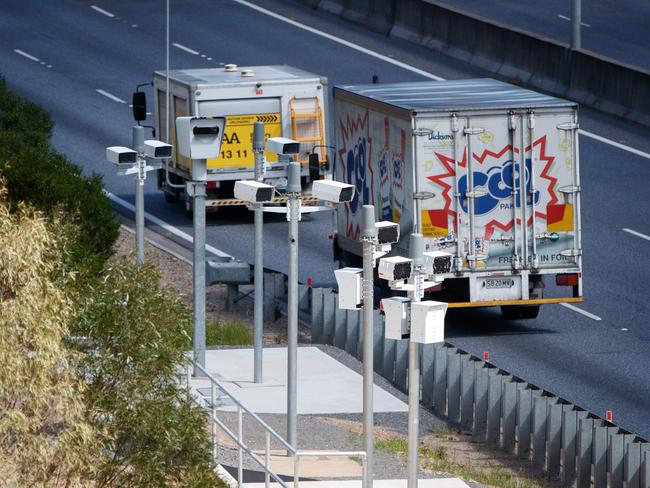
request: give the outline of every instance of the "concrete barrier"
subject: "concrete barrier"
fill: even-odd
[[[491,72],[497,78],[576,100],[581,103],[650,126],[650,72],[585,50],[571,50],[568,45],[441,4],[433,0],[306,0],[299,0],[304,4],[326,11],[375,31],[431,48]]]

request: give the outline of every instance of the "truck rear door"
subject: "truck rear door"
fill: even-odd
[[[425,198],[430,191],[435,196],[421,200],[420,226],[430,248],[450,252],[455,256],[454,267],[456,275],[507,276],[554,272],[580,267],[579,198],[575,115],[572,110],[559,111],[550,110],[455,114],[444,118],[420,118],[417,122],[418,193]],[[485,291],[479,299],[528,299],[528,286],[523,280],[492,280],[478,285]],[[489,293],[486,288],[505,288]]]

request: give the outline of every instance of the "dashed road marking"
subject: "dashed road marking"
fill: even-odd
[[[650,236],[647,235],[633,230],[628,228],[622,228],[623,231],[641,238],[646,240],[650,241]]]
[[[181,44],[177,43],[173,43],[172,45],[177,48],[184,51],[194,55],[199,55],[199,52],[192,49]]]
[[[106,16],[110,18],[114,18],[115,16],[116,15],[95,5],[92,5],[91,8],[101,14]]]
[[[581,309],[576,306],[573,305],[568,303],[560,303],[560,305],[571,310],[581,314],[596,321],[600,321],[603,319],[602,318],[596,315]]]
[[[96,92],[118,103],[126,104],[126,101],[125,101],[114,95],[102,89],[96,89]]]
[[[563,14],[558,14],[558,17],[562,19],[567,21],[571,21],[572,20],[570,17],[562,15]],[[581,22],[581,25],[585,27],[591,27],[591,25],[586,23]]]
[[[15,53],[33,61],[36,62],[40,63],[41,62],[40,59],[26,52],[19,49],[14,49],[14,51]]]

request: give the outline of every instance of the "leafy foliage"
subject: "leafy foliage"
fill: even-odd
[[[185,353],[191,346],[190,332],[192,324],[189,312],[174,289],[160,289],[158,273],[150,266],[135,267],[119,260],[107,268],[101,278],[82,292],[77,298],[79,313],[74,329],[76,333],[92,337],[96,344],[95,353],[87,356],[81,365],[83,376],[88,379],[87,401],[96,414],[92,419],[95,425],[106,430],[105,445],[112,454],[111,460],[100,467],[97,483],[101,486],[137,487],[154,486],[179,486],[190,487],[217,486],[219,482],[212,468],[204,414],[194,407],[177,383],[180,366],[186,364]]]
[[[62,210],[66,215],[65,219],[66,224],[74,223],[76,227],[64,226],[61,230],[70,231],[64,256],[65,266],[85,275],[90,275],[98,272],[112,252],[112,247],[117,237],[119,224],[113,214],[111,205],[102,192],[102,184],[100,175],[84,176],[80,168],[52,149],[49,142],[52,130],[52,123],[48,114],[37,106],[19,97],[7,90],[4,81],[0,78],[0,173],[6,180],[9,193],[9,199],[14,207],[20,202],[25,202],[51,216]]]
[[[64,348],[63,337],[67,332],[66,323],[72,312],[70,304],[60,289],[53,284],[49,277],[54,268],[61,263],[60,257],[52,250],[57,248],[56,238],[45,219],[21,205],[11,214],[2,180],[0,183],[0,460],[0,486],[87,486],[93,474],[96,456],[100,454],[93,426],[87,421],[88,413],[84,400],[85,386],[76,375],[74,367],[79,356]]]

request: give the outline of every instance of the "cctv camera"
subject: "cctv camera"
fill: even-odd
[[[389,257],[380,259],[379,264],[378,274],[380,278],[390,281],[398,281],[407,279],[411,276],[412,268],[412,261],[411,259],[399,256]]]
[[[243,200],[252,203],[256,203],[271,202],[273,198],[275,189],[273,186],[255,181],[251,180],[246,181],[242,180],[235,182],[234,191],[234,195],[236,199]]]
[[[221,144],[226,123],[225,117],[178,117],[176,120],[176,128],[179,154],[194,160],[199,160],[218,157],[220,152]]]
[[[168,159],[172,157],[173,146],[169,144],[156,140],[145,140],[144,143],[144,151],[146,156],[150,158],[157,159]]]
[[[427,274],[436,275],[441,274],[450,273],[452,268],[452,254],[442,251],[431,251],[429,252],[424,252],[425,268]]]
[[[136,164],[137,160],[137,153],[133,150],[125,147],[119,146],[113,146],[111,147],[107,147],[106,152],[106,156],[108,161],[118,166],[128,166]]]
[[[352,185],[331,180],[317,180],[313,182],[312,189],[312,195],[320,200],[324,200],[335,203],[344,202],[348,202],[352,200],[354,196],[355,187]]]
[[[400,237],[400,229],[399,224],[393,222],[387,221],[382,221],[375,224],[375,226],[377,233],[377,244],[383,245],[384,244],[392,244],[398,242]]]
[[[267,144],[267,151],[281,155],[289,155],[298,154],[300,150],[300,143],[294,140],[282,137],[273,137],[268,139]]]

